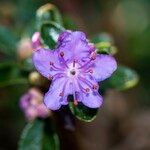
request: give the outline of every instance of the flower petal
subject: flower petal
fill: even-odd
[[[94,64],[93,75],[97,81],[101,81],[104,80],[112,75],[113,72],[117,69],[117,65],[116,61],[113,57],[109,55],[101,54],[100,56],[98,53]]]
[[[64,54],[64,56],[65,60],[72,59],[77,59],[81,60],[81,58],[85,58],[88,57],[91,52],[95,50],[95,48],[89,43],[87,41],[85,34],[83,32],[77,31],[73,32],[69,31],[67,31],[63,32],[60,36],[58,41],[58,45],[57,48],[59,52],[63,52]]]
[[[84,75],[84,79],[83,77],[79,77],[79,78],[78,82],[81,90],[80,89],[80,94],[78,94],[79,100],[77,101],[80,101],[85,105],[88,107],[93,108],[97,108],[101,106],[102,102],[102,97],[99,95],[98,90],[99,87],[97,83],[94,78],[90,75]],[[95,86],[95,90],[94,88]]]
[[[70,93],[70,89],[69,85],[71,85],[66,81],[68,80],[64,77],[60,78],[59,78],[53,81],[49,90],[45,95],[44,98],[44,102],[47,107],[52,110],[56,110],[60,108],[62,104],[63,105],[67,105],[68,104],[67,97]],[[61,97],[60,93],[64,94]]]
[[[98,108],[102,105],[103,99],[101,95],[100,96],[98,92],[93,92],[93,91],[89,93],[83,93],[82,96],[82,100],[81,100],[84,105],[90,108]]]
[[[57,66],[58,66],[59,68],[60,64],[58,60],[58,55],[56,51],[52,51],[42,48],[37,50],[33,53],[33,62],[36,69],[45,77],[49,78],[50,74],[51,76],[56,74],[57,72],[58,74],[58,71],[50,70],[50,62],[52,62]]]

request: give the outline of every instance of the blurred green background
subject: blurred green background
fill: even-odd
[[[97,119],[93,122],[89,124],[80,123],[79,121],[76,122],[77,126],[76,136],[78,145],[74,148],[80,150],[89,149],[100,150],[98,149],[107,150],[122,150],[126,149],[131,150],[146,150],[150,149],[150,79],[150,19],[150,0],[66,0],[68,1],[60,0],[0,0],[0,7],[0,63],[4,62],[13,62],[14,57],[6,55],[15,49],[17,54],[18,45],[16,41],[20,41],[24,37],[31,36],[35,30],[34,25],[35,13],[38,8],[42,5],[50,2],[56,5],[64,16],[64,20],[68,21],[70,25],[68,28],[72,28],[76,30],[81,30],[87,33],[89,38],[94,36],[102,32],[105,32],[109,34],[114,38],[114,42],[119,51],[116,56],[117,61],[136,70],[140,77],[140,81],[138,85],[132,89],[122,92],[110,90],[106,93],[104,107],[99,112]],[[24,80],[15,81],[15,82],[9,86],[0,85],[0,150],[17,150],[17,142],[25,122],[23,115],[18,105],[19,97],[27,90],[28,86]],[[4,72],[9,72],[8,75],[13,76],[17,79],[18,75],[15,70],[16,69],[11,70],[9,65],[6,63],[6,68],[0,70],[0,80],[3,81],[6,77]],[[67,147],[64,142],[63,146],[65,150],[69,149],[69,142]],[[10,51],[8,53],[5,49],[6,45],[10,47]],[[6,33],[7,35],[6,40],[2,40]],[[76,24],[77,28],[72,25]],[[61,137],[62,142],[64,137]],[[70,18],[71,18],[75,21],[73,22]]]

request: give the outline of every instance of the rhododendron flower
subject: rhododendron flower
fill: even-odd
[[[45,118],[49,116],[50,115],[50,111],[43,103],[43,96],[37,89],[33,88],[31,89],[25,94],[21,97],[20,102],[20,106],[24,113],[27,120],[33,120],[38,117],[43,118]]]
[[[88,42],[84,33],[79,31],[72,32],[70,31],[66,31],[61,33],[58,39],[58,42],[55,50],[46,49],[42,48],[37,49],[33,54],[33,62],[37,70],[45,77],[53,81],[49,90],[44,97],[44,102],[47,107],[53,110],[57,110],[63,105],[68,105],[68,95],[73,95],[75,104],[78,104],[78,102],[82,102],[86,106],[92,108],[97,108],[101,106],[103,100],[101,95],[98,92],[99,87],[98,82],[102,81],[111,76],[112,73],[116,70],[117,66],[115,59],[111,56],[103,54],[97,54],[94,45]]]

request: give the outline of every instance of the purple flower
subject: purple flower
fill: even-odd
[[[103,100],[101,95],[97,92],[99,87],[98,82],[104,80],[109,77],[110,77],[112,73],[116,70],[117,64],[115,60],[112,56],[101,54],[102,55],[97,54],[94,45],[88,42],[84,33],[79,31],[72,32],[70,31],[66,31],[61,33],[58,39],[58,42],[55,50],[52,51],[48,49],[41,48],[36,50],[33,54],[33,62],[37,70],[45,77],[53,81],[49,90],[44,97],[44,102],[49,109],[55,110],[59,109],[63,105],[68,105],[68,98],[67,100],[68,95],[73,95],[74,99],[74,103],[82,102],[86,106],[92,108],[97,108],[101,106]]]
[[[21,97],[20,102],[20,106],[24,113],[27,120],[33,120],[38,117],[43,118],[45,118],[49,116],[50,114],[50,110],[48,109],[47,108],[43,103],[42,100],[43,100],[43,96],[37,89],[33,88],[31,89],[25,94]]]

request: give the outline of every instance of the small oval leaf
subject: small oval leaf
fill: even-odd
[[[53,22],[48,22],[43,24],[42,24],[40,32],[41,32],[41,36],[43,44],[44,44],[50,48],[50,49],[54,49],[60,33],[64,31],[64,28],[57,24]]]
[[[115,55],[117,52],[117,48],[114,46],[110,44],[112,43],[108,42],[100,42],[96,44],[95,45],[97,49],[97,53],[104,54]]]
[[[36,18],[38,26],[38,28],[45,22],[50,21],[58,23],[60,25],[62,25],[62,18],[60,13],[56,6],[50,3],[49,3],[47,4],[46,4],[42,6],[37,10],[36,14]]]
[[[44,123],[40,120],[36,119],[38,120],[32,121],[34,122],[29,122],[24,129],[22,134],[21,137],[19,144],[19,150],[40,150],[42,149],[42,145],[41,141],[42,143],[43,131]]]
[[[57,136],[55,129],[56,131],[54,124],[51,120],[47,119],[46,121],[45,119],[45,125],[44,130],[43,141],[42,150],[60,150],[59,140],[58,135]]]
[[[114,43],[113,39],[109,34],[105,33],[102,33],[98,35],[93,38],[92,41],[95,45],[97,49],[97,52],[101,54],[108,54],[113,55],[117,53],[117,49],[114,45]]]
[[[112,88],[119,90],[125,90],[133,87],[138,83],[139,79],[139,78],[136,72],[133,70],[127,67],[119,65],[116,71],[111,77],[111,78],[108,79],[108,83],[109,83],[108,85]]]
[[[73,105],[75,104],[71,101],[70,103],[69,101],[69,107],[73,115],[76,115],[74,116],[80,120],[87,122],[89,122],[93,121],[96,117],[96,115],[98,111],[98,109],[93,109],[85,106],[81,103],[78,103],[78,105]]]
[[[48,119],[44,120],[37,119],[32,122],[29,122],[25,127],[22,133],[21,138],[19,142],[19,150],[59,150],[59,139],[57,133],[55,132],[54,125],[51,120]]]

